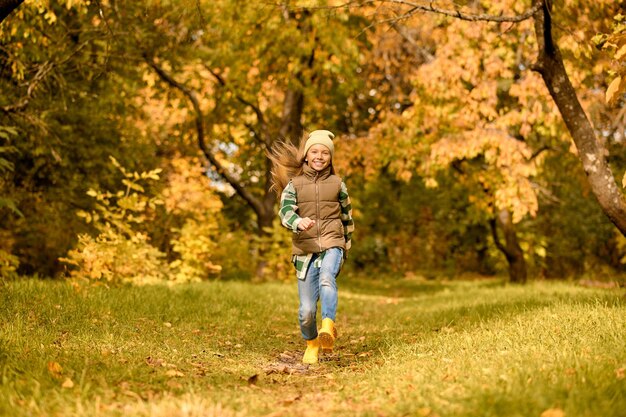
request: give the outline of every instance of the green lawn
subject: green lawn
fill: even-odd
[[[210,282],[179,287],[85,288],[78,290],[60,282],[26,281],[0,285],[0,416],[340,416],[568,416],[624,416],[626,412],[626,302],[623,289],[589,289],[570,283],[537,282],[523,287],[507,285],[495,280],[451,282],[398,279],[371,281],[341,278],[340,282],[339,337],[335,353],[324,357],[320,365],[307,367],[299,363],[303,348],[297,323],[297,294],[295,283]]]

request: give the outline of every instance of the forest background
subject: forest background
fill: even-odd
[[[347,184],[353,204],[356,229],[347,269],[372,276],[388,273],[429,278],[439,276],[509,275],[511,281],[548,278],[615,279],[626,271],[625,148],[626,28],[622,1],[498,1],[320,1],[144,0],[0,1],[0,274],[4,280],[22,276],[69,277],[107,284],[196,281],[210,279],[291,280],[290,234],[278,224],[276,194],[270,189],[267,151],[279,140],[298,142],[309,130],[327,129],[337,133],[335,167]]]

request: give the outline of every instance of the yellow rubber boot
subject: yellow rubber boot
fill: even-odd
[[[318,333],[318,337],[320,342],[321,348],[325,351],[332,352],[335,340],[337,337],[337,331],[334,324],[333,320],[329,318],[322,319],[322,327]]]
[[[307,347],[302,360],[303,364],[314,364],[318,363],[318,360],[320,344],[318,338],[306,341],[307,343]]]

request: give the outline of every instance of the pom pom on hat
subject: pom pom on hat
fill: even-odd
[[[335,136],[333,133],[327,130],[315,130],[310,133],[306,142],[304,150],[304,155],[306,155],[310,147],[316,144],[320,144],[325,146],[329,149],[331,154],[331,159],[334,155],[334,146],[332,140]]]

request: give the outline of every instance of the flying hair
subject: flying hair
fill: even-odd
[[[283,142],[276,142],[266,154],[272,163],[271,175],[272,177],[270,190],[273,190],[279,197],[283,190],[292,178],[302,174],[305,163],[304,147],[305,141],[301,141],[299,148],[290,141]]]

